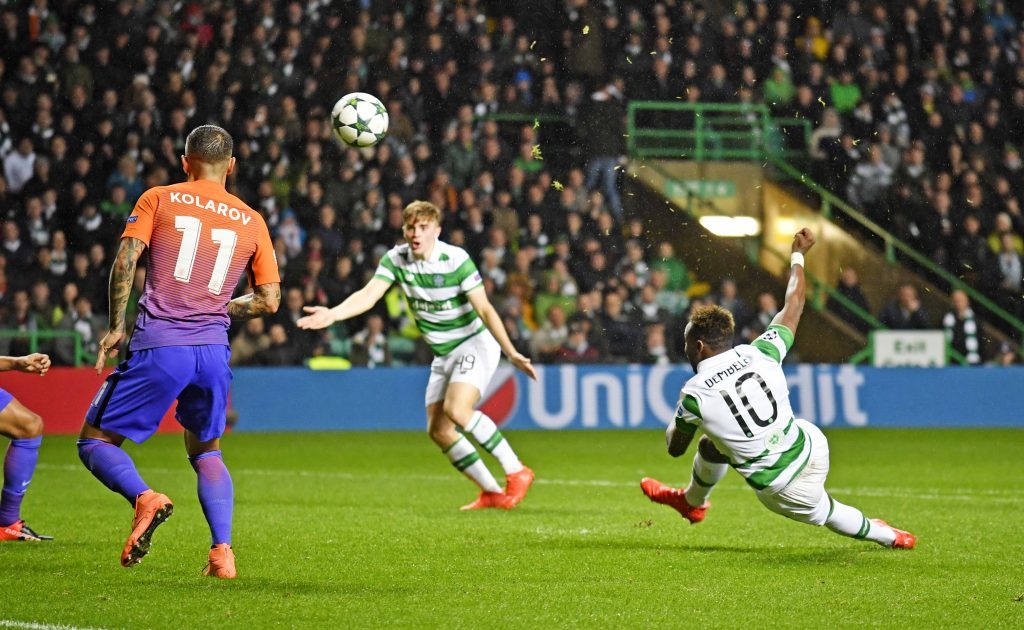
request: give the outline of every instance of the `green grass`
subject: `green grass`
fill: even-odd
[[[365,627],[369,626],[498,627],[806,626],[1001,627],[1024,625],[1023,525],[1024,430],[860,430],[830,431],[832,466],[829,486],[836,497],[919,534],[919,549],[900,553],[786,520],[765,510],[734,472],[715,491],[706,522],[692,528],[668,508],[649,503],[639,490],[638,479],[646,473],[680,485],[688,479],[690,456],[675,461],[664,454],[662,434],[654,432],[511,432],[512,444],[538,473],[538,484],[515,512],[460,513],[456,508],[473,497],[473,487],[451,468],[423,434],[230,435],[224,445],[237,489],[235,544],[241,578],[226,583],[199,577],[209,540],[179,436],[161,436],[131,451],[147,481],[176,500],[175,515],[155,535],[153,551],[138,568],[123,570],[117,562],[131,515],[127,502],[105,489],[78,463],[72,438],[48,438],[25,509],[31,526],[58,537],[53,543],[0,545],[0,573],[7,583],[0,601],[0,626],[9,621],[108,627]]]

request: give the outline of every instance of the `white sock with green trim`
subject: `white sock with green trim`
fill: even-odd
[[[826,527],[839,534],[857,539],[866,539],[887,547],[891,547],[895,540],[895,534],[891,528],[877,525],[866,518],[860,510],[851,506],[843,504],[829,497],[831,504],[830,513],[825,523]]]
[[[480,411],[475,411],[465,431],[473,436],[481,446],[498,460],[506,475],[516,473],[522,470],[524,466],[512,449],[508,442],[503,436],[492,419]]]
[[[713,488],[725,475],[729,467],[728,463],[716,463],[705,460],[698,451],[694,457],[690,483],[684,491],[687,503],[693,507],[699,507],[704,505]]]
[[[462,472],[482,489],[487,492],[502,492],[501,488],[470,441],[463,436],[459,436],[456,442],[451,445],[444,451],[455,468]]]

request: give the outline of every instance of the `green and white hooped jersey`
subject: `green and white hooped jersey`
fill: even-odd
[[[677,429],[693,433],[700,427],[732,465],[755,490],[778,490],[786,486],[806,465],[811,453],[811,440],[794,420],[786,378],[780,364],[793,344],[793,333],[783,325],[773,325],[750,345],[742,345],[703,361],[697,366],[697,372],[683,387],[675,418]]]
[[[405,294],[418,328],[436,356],[446,356],[463,342],[484,330],[485,326],[467,298],[468,292],[482,285],[482,277],[467,252],[460,248],[437,240],[429,259],[416,261],[407,243],[397,246],[388,251],[381,259],[374,276],[390,283],[397,282]]]

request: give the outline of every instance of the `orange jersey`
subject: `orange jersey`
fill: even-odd
[[[226,308],[243,272],[248,272],[251,286],[280,282],[280,277],[269,231],[262,216],[216,182],[200,180],[149,189],[142,195],[128,219],[122,238],[135,238],[148,245],[149,263],[142,297],[139,302],[139,315],[130,347],[133,351],[162,346],[181,345],[228,344],[227,333],[230,322]]]

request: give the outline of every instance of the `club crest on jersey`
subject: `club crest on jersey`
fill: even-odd
[[[433,276],[432,281],[435,287],[441,288],[444,283],[444,279],[443,275],[438,274]]]

